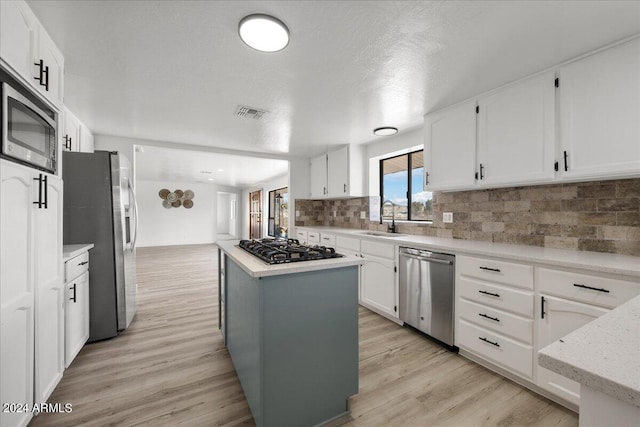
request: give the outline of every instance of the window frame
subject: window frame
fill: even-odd
[[[384,222],[388,220],[382,218],[382,203],[384,203],[384,167],[383,162],[387,160],[393,159],[404,156],[407,156],[407,192],[406,196],[407,202],[407,220],[400,220],[396,219],[395,221],[400,221],[426,223],[432,223],[434,220],[426,219],[412,219],[411,215],[412,195],[412,155],[421,152],[424,156],[424,148],[380,159],[379,162],[379,188],[381,208],[381,218]]]

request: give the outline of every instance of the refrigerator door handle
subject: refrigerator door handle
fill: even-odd
[[[128,186],[131,196],[133,200],[134,210],[134,219],[135,233],[134,233],[131,245],[132,252],[135,249],[137,241],[138,229],[138,208],[136,196],[133,188],[131,184],[130,180],[127,180]]]

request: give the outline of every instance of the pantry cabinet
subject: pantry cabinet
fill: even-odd
[[[2,284],[0,288],[1,318],[0,341],[0,402],[33,404],[34,364],[34,329],[35,291],[33,245],[33,180],[33,172],[28,169],[0,159],[0,226],[2,230],[0,241],[0,279]],[[0,426],[26,425],[32,415],[28,413],[7,412],[1,411],[0,416]]]
[[[424,163],[425,167],[424,184],[424,191],[443,190],[451,190],[471,188],[475,186],[476,138],[476,101],[469,101],[448,109],[425,116],[425,128]]]
[[[561,178],[565,180],[607,178],[640,177],[640,38],[635,39],[563,66],[559,70],[560,145],[558,152]]]
[[[63,184],[61,179],[53,175],[37,174],[46,176],[46,181],[34,181],[34,186],[43,185],[43,206],[34,205],[34,268],[36,288],[35,335],[35,402],[46,402],[61,378],[64,370],[64,297],[62,251],[63,242],[61,221],[63,210]]]
[[[510,185],[529,184],[552,181],[554,177],[555,121],[555,73],[549,72],[503,88],[488,95],[478,98],[478,137],[477,168],[479,185],[492,187]]]
[[[64,75],[64,57],[28,6],[24,1],[1,1],[0,6],[0,52],[1,62],[15,73],[25,84],[34,88],[39,92],[54,106],[60,109],[63,103]]]
[[[0,191],[2,199],[0,218],[2,229],[1,243],[2,305],[2,337],[2,374],[0,378],[3,402],[45,402],[61,378],[64,368],[64,290],[62,282],[62,212],[63,186],[61,178],[0,159]],[[27,419],[17,419],[16,415],[2,413],[2,425],[20,424]]]

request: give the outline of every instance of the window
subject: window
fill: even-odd
[[[269,191],[269,207],[268,230],[268,235],[274,237],[287,237],[288,223],[288,186],[280,189]]]
[[[390,219],[394,213],[396,220],[424,221],[432,221],[432,192],[423,191],[423,176],[424,172],[423,157],[423,149],[409,153],[385,159],[380,160],[380,187],[381,203],[388,200],[394,203],[394,207],[387,205],[383,207],[383,215],[385,219]]]

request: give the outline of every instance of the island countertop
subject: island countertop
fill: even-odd
[[[347,255],[337,258],[296,262],[277,264],[268,264],[255,256],[238,247],[238,240],[216,242],[216,245],[228,256],[232,259],[246,272],[252,277],[257,278],[262,277],[297,273],[344,267],[355,266],[363,264],[364,260],[355,256]]]
[[[557,373],[633,406],[640,407],[640,328],[640,295],[582,327],[539,351],[538,356],[540,365]]]

